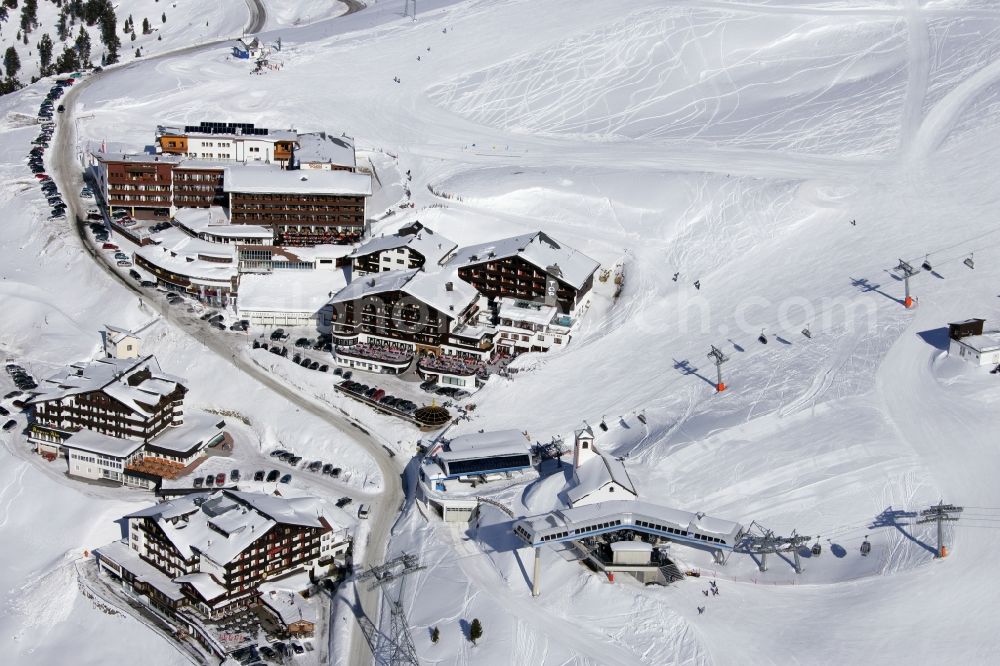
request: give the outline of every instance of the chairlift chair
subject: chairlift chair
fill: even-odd
[[[604,418],[602,416],[602,420],[599,426],[602,431],[606,432],[608,431],[608,427]]]
[[[819,557],[822,552],[822,547],[819,542],[820,537],[817,535],[817,540],[811,548],[811,553],[813,557]]]
[[[929,261],[929,255],[925,255],[925,259],[920,267],[925,271],[930,272],[933,270],[931,263]]]
[[[768,344],[768,339],[764,333],[764,332],[763,328],[762,331],[759,337],[758,336],[758,341],[762,344]]]
[[[645,425],[647,421],[646,422],[646,417],[644,413],[640,413],[636,416],[640,422]]]
[[[807,325],[801,332],[807,338],[811,339],[812,335],[810,330]]]
[[[870,553],[871,549],[871,545],[866,535],[866,537],[860,548],[861,556],[866,556]]]
[[[962,262],[969,268],[974,270],[974,266],[973,253],[969,253],[971,255]]]

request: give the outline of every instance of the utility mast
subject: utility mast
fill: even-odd
[[[368,589],[386,586],[399,580],[399,589],[395,600],[387,592],[386,599],[390,606],[391,626],[389,636],[378,631],[373,632],[373,654],[376,664],[416,666],[420,665],[407,623],[403,606],[403,592],[405,576],[425,568],[419,564],[416,556],[404,554],[380,565],[372,567],[355,577],[356,582],[374,580]]]
[[[901,272],[903,276],[905,293],[904,304],[905,308],[912,308],[914,303],[910,291],[910,278],[920,272],[915,269],[908,263],[901,259],[900,258],[899,263],[895,270]]]
[[[730,358],[719,349],[712,345],[708,357],[714,360],[717,371],[717,381],[716,386],[717,392],[721,392],[725,390],[726,386],[722,380],[721,369],[722,364],[728,361]]]
[[[945,558],[948,554],[948,550],[944,543],[943,525],[945,521],[958,521],[963,508],[949,504],[945,504],[941,500],[938,505],[934,505],[920,512],[921,517],[916,524],[923,524],[933,522],[937,522],[937,536],[938,546],[936,558]]]
[[[416,20],[416,0],[404,0],[404,16],[411,16],[414,21]],[[411,12],[411,4],[412,6],[412,15]]]

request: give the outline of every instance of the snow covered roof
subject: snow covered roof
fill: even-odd
[[[667,527],[676,531],[670,534],[696,539],[692,534],[699,534],[724,540],[724,546],[733,547],[743,528],[739,523],[635,500],[614,500],[554,511],[518,520],[515,525],[515,533],[536,543],[549,540],[546,536],[560,539],[573,538],[576,528],[582,536],[592,530],[605,529],[608,522],[616,520],[621,522],[613,528],[620,529],[647,529],[663,532]]]
[[[180,576],[174,579],[174,583],[187,583],[191,584],[202,598],[207,601],[213,600],[225,594],[227,590],[224,586],[215,581],[213,577],[207,573],[201,572],[197,572]]]
[[[310,164],[329,164],[354,169],[356,165],[356,152],[353,138],[345,136],[336,137],[322,132],[304,133],[298,135],[298,146],[295,151],[295,157],[298,162]]]
[[[105,163],[110,162],[117,162],[143,164],[147,164],[164,163],[176,165],[186,160],[186,156],[167,154],[137,153],[125,153],[121,152],[113,153],[98,152],[94,156],[100,161]]]
[[[184,380],[162,372],[154,356],[127,359],[107,358],[73,364],[64,370],[43,380],[27,402],[33,404],[96,391],[101,391],[137,412],[148,414],[152,412],[151,407],[157,405],[163,396],[172,393]]]
[[[243,274],[240,283],[240,295],[237,305],[240,312],[284,312],[313,314],[321,310],[329,300],[331,292],[336,292],[346,286],[346,278],[343,270],[327,271],[299,271],[276,271],[267,275]]]
[[[193,279],[220,284],[226,283],[231,284],[232,278],[237,276],[236,245],[224,243],[215,243],[192,237],[175,227],[171,227],[152,236],[153,240],[160,244],[143,246],[135,250],[134,255],[163,270]],[[227,261],[207,260],[198,257],[210,257]]]
[[[293,591],[276,588],[276,583],[266,583],[260,586],[260,601],[275,613],[286,626],[299,622],[307,622],[315,624],[317,620],[317,613],[313,606],[299,594]]]
[[[468,265],[515,256],[519,256],[543,271],[548,272],[563,282],[577,289],[581,288],[599,267],[598,262],[570,247],[559,243],[542,231],[460,248],[447,265],[456,268]]]
[[[63,448],[85,451],[114,458],[126,458],[134,453],[143,446],[143,441],[138,441],[118,438],[88,430],[82,430],[75,433],[63,442]]]
[[[575,471],[577,484],[566,493],[572,505],[574,505],[589,495],[612,483],[616,484],[635,497],[637,493],[628,474],[623,461],[599,452],[598,455],[580,465]]]
[[[257,225],[231,224],[229,218],[222,207],[210,207],[208,208],[179,208],[174,217],[174,222],[194,234],[203,234],[223,238],[256,238],[273,239],[273,232],[271,228]]]
[[[445,462],[502,456],[525,454],[529,452],[531,443],[522,432],[515,429],[460,435],[442,442],[432,450],[430,454]]]
[[[558,307],[506,297],[500,299],[498,316],[502,319],[507,318],[515,321],[519,321],[542,325],[548,325],[559,314]]]
[[[201,412],[185,413],[183,425],[168,428],[148,444],[147,448],[154,452],[159,451],[177,454],[187,454],[199,448],[205,447],[210,440],[221,432],[225,425],[224,420],[218,415]]]
[[[420,254],[425,259],[427,267],[435,267],[457,247],[456,243],[426,227],[424,227],[411,233],[402,233],[403,229],[395,234],[371,239],[356,249],[350,256],[354,258],[365,256],[373,253],[402,248],[407,248]]]
[[[402,271],[389,271],[363,277],[353,281],[334,295],[329,301],[330,304],[342,303],[389,292],[400,291],[454,319],[459,314],[478,299],[479,294],[472,286],[458,279],[456,275],[450,272],[427,273],[419,269]]]
[[[996,333],[987,333],[979,335],[968,336],[958,339],[960,343],[969,347],[980,353],[989,352],[1000,350],[1000,334]]]
[[[144,517],[153,519],[177,550],[187,559],[197,552],[221,565],[228,563],[269,530],[278,524],[331,529],[330,523],[322,516],[322,501],[313,497],[284,498],[280,496],[222,490],[211,493],[198,493],[172,500],[129,514],[126,518]]]
[[[340,170],[285,170],[278,165],[248,164],[226,167],[224,174],[224,191],[242,193],[291,193],[360,196],[370,196],[372,192],[370,175]]]
[[[174,601],[178,601],[185,598],[179,584],[175,583],[165,574],[138,556],[136,552],[131,549],[125,541],[116,541],[96,549],[98,557],[111,561],[135,575],[137,579],[152,586]]]
[[[611,550],[615,552],[650,552],[652,549],[652,544],[647,542],[630,540],[615,541],[611,545]]]
[[[107,340],[111,343],[116,344],[128,337],[136,339],[140,339],[137,333],[126,329],[108,324],[105,324],[105,328],[107,333]]]

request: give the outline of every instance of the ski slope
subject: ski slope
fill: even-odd
[[[407,582],[406,605],[418,654],[434,664],[708,664],[847,663],[876,658],[887,663],[988,663],[1000,645],[991,608],[998,577],[988,557],[1000,544],[1000,491],[993,479],[1000,455],[990,431],[1000,399],[1000,379],[941,355],[941,327],[954,320],[980,316],[997,325],[1000,269],[1000,191],[991,168],[1000,145],[1000,59],[996,38],[1000,9],[986,0],[806,0],[606,3],[587,0],[422,2],[417,22],[403,17],[396,1],[297,27],[282,13],[282,69],[251,78],[226,48],[139,63],[84,90],[77,115],[80,140],[148,144],[154,125],[228,117],[267,126],[349,133],[394,175],[411,170],[414,208],[376,223],[374,233],[388,232],[415,218],[462,244],[542,229],[609,266],[624,260],[626,283],[617,301],[601,286],[576,338],[564,353],[521,358],[515,379],[494,378],[475,397],[475,417],[455,432],[518,427],[540,442],[607,419],[597,443],[625,461],[643,500],[822,538],[826,553],[798,577],[780,560],[761,576],[746,557],[716,570],[723,594],[705,601],[703,578],[664,589],[604,580],[546,550],[541,598],[530,597],[530,550],[518,550],[496,511],[477,533],[427,523],[411,505],[398,524],[389,552],[417,552],[428,567]],[[37,220],[43,206],[20,161],[33,131],[16,127],[8,111],[38,105],[29,90],[3,102],[8,113],[3,135],[8,226],[0,303],[11,315],[0,330],[4,353],[32,356],[33,368],[53,367],[92,349],[95,325],[142,321],[133,297],[103,281],[63,228]],[[323,430],[253,393],[219,364],[197,367],[198,349],[166,327],[163,366],[196,375],[205,402],[223,384],[225,401],[259,414],[261,434],[292,430],[313,451],[333,450],[375,470],[348,442],[323,443]],[[886,511],[917,510],[941,499],[968,507],[965,518],[948,532],[951,557],[932,560],[933,528],[871,527]],[[559,506],[562,480],[556,475],[498,498],[523,515]],[[902,308],[903,285],[889,271],[901,258],[920,264],[928,254],[935,270],[913,278],[916,309]],[[383,439],[408,451],[418,433],[386,419],[356,414]],[[37,549],[50,564],[86,539],[58,534],[54,523]],[[38,481],[29,470],[10,482],[2,504],[22,512]],[[56,625],[85,617],[69,595],[49,604]],[[723,371],[728,390],[716,396],[710,344],[731,356]],[[80,654],[97,656],[111,631],[100,617]],[[485,638],[474,648],[461,633],[473,616],[483,620]],[[102,500],[92,515],[95,529],[115,507]],[[375,217],[397,202],[387,195],[369,210]],[[50,570],[20,564],[18,580]],[[873,556],[861,559],[857,548],[870,534]],[[710,569],[710,563],[678,551],[688,565]],[[128,640],[154,642],[136,626]],[[975,270],[961,263],[974,252]]]

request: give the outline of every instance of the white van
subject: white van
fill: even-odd
[[[358,510],[358,515],[359,519],[367,519],[369,514],[370,508],[370,504],[360,504]]]

